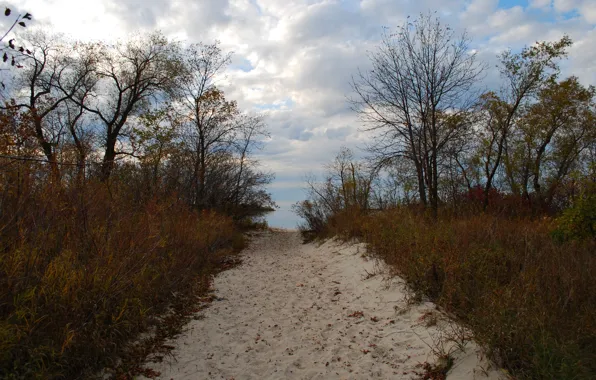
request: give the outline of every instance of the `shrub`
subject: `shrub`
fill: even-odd
[[[596,238],[596,193],[589,193],[581,196],[574,202],[573,206],[564,211],[560,218],[558,218],[558,227],[554,232],[554,237],[561,241],[571,240],[575,239]]]
[[[115,182],[108,184],[94,183],[68,188],[50,184],[38,185],[21,182],[18,189],[9,182],[3,182],[0,219],[0,378],[80,378],[112,362],[128,341],[147,329],[155,321],[154,317],[165,311],[174,295],[184,295],[205,288],[219,258],[231,252],[232,246],[242,245],[231,219],[210,211],[196,212],[174,196],[140,201],[133,199],[125,184]]]
[[[571,379],[590,379],[596,377],[596,287],[593,275],[596,271],[596,241],[590,239],[559,244],[550,237],[554,226],[548,219],[511,219],[483,214],[464,217],[443,217],[436,222],[405,208],[397,208],[352,220],[348,224],[335,224],[348,236],[353,234],[352,226],[360,225],[363,236],[372,251],[408,282],[417,296],[430,299],[458,317],[462,323],[471,328],[478,342],[488,348],[493,358],[518,378]]]
[[[310,241],[317,237],[327,236],[328,232],[328,218],[324,208],[318,202],[306,200],[305,201],[299,202],[292,206],[292,211],[305,220],[305,223],[300,225],[299,229],[305,241]]]

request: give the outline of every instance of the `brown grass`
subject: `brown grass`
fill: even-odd
[[[549,219],[516,219],[484,215],[464,217],[446,217],[436,222],[431,221],[411,210],[396,209],[350,220],[335,221],[335,233],[345,237],[362,236],[369,244],[373,252],[394,268],[396,274],[405,279],[419,296],[429,298],[456,316],[473,331],[475,339],[488,349],[494,359],[518,378],[571,379],[596,379],[596,308],[596,241],[589,239],[561,243],[551,237],[555,224]]]
[[[206,290],[211,276],[222,257],[242,247],[243,241],[230,218],[207,211],[200,213],[193,211],[175,197],[137,199],[125,183],[71,185],[66,187],[31,178],[39,171],[22,168],[2,171],[0,211],[0,378],[82,378],[107,365],[114,365],[117,355],[123,351],[129,341],[158,321],[155,317],[163,313],[175,298]]]

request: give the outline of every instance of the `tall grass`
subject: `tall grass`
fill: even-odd
[[[197,213],[174,196],[138,199],[125,183],[92,183],[64,186],[31,178],[39,172],[22,166],[17,169],[3,171],[0,205],[0,378],[15,379],[80,378],[110,363],[128,342],[155,322],[154,317],[165,311],[173,296],[203,289],[207,286],[218,260],[243,244],[231,219],[208,211]]]
[[[340,213],[329,220],[329,230],[345,238],[362,237],[376,255],[389,264],[395,273],[407,281],[418,296],[433,300],[473,330],[476,340],[487,348],[495,360],[520,379],[596,379],[596,257],[596,241],[592,239],[562,241],[552,237],[557,225],[550,219],[508,218],[490,215],[450,216],[433,222],[412,209],[399,208],[364,216],[352,212]]]

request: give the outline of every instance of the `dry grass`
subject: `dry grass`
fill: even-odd
[[[394,268],[396,274],[405,279],[419,296],[431,299],[456,316],[473,331],[475,339],[488,349],[494,359],[518,378],[571,379],[596,379],[596,282],[593,276],[596,271],[596,241],[592,239],[564,242],[553,238],[554,222],[548,219],[518,219],[481,215],[462,217],[446,217],[436,222],[430,221],[416,212],[404,208],[381,212],[356,219],[337,221],[343,215],[336,215],[333,231],[344,237],[362,236],[370,245],[373,252]]]
[[[175,298],[206,290],[211,276],[222,257],[242,247],[243,241],[230,218],[206,211],[201,213],[194,212],[174,196],[157,199],[138,199],[131,195],[135,193],[124,183],[72,185],[67,187],[32,178],[38,171],[22,167],[12,171],[5,169],[1,183],[0,220],[0,378],[15,379],[80,378],[107,365],[112,365],[129,341],[159,321],[155,317],[164,312]]]

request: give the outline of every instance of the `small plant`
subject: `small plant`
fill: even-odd
[[[442,332],[431,338],[433,339],[432,345],[428,343],[417,334],[415,333],[423,343],[425,343],[431,350],[431,351],[436,358],[436,362],[432,364],[428,362],[421,363],[417,367],[422,369],[424,372],[413,372],[423,380],[445,380],[448,372],[452,368],[454,361],[453,356],[458,350],[457,346],[448,345],[448,341],[444,336]]]
[[[553,237],[560,241],[583,239],[589,238],[596,239],[596,193],[593,192],[581,195],[574,203],[572,207],[564,211],[560,218],[557,221],[558,227],[553,233]]]
[[[437,359],[437,362],[432,364],[427,362],[420,364],[419,367],[425,372],[419,373],[415,372],[419,377],[420,380],[446,380],[447,374],[453,365],[453,361],[452,357],[448,356],[442,356]]]

